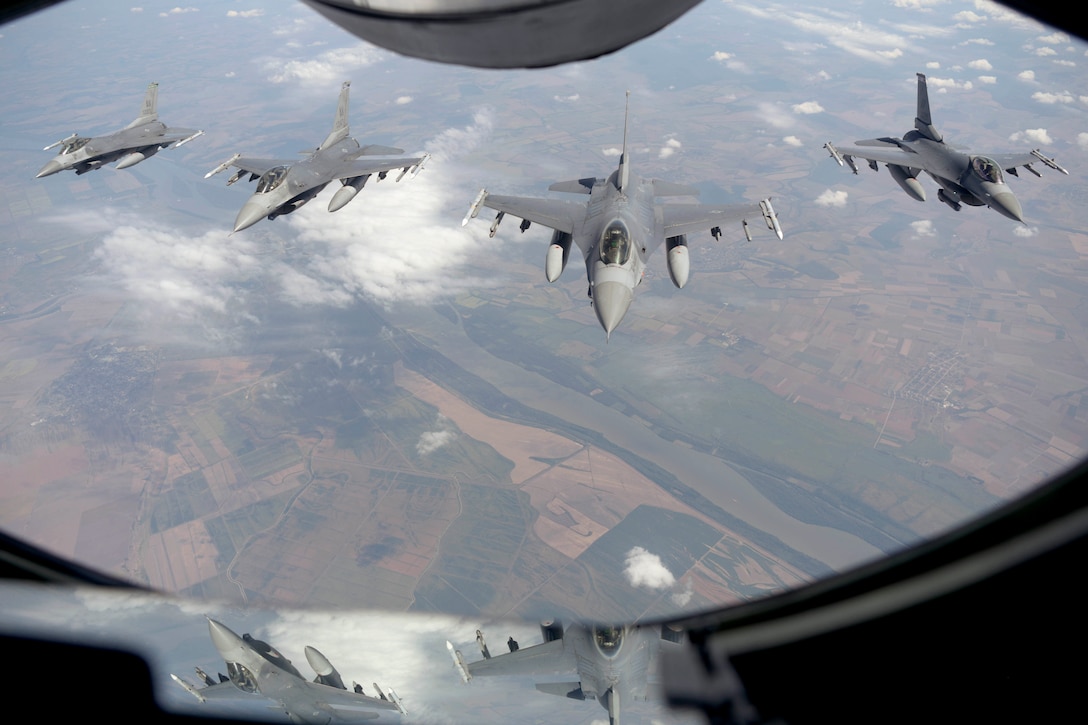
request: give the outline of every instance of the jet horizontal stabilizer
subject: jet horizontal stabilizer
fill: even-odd
[[[399,148],[379,145],[366,145],[359,150],[358,155],[390,155],[392,156],[404,154],[404,150]]]
[[[547,694],[551,694],[572,699],[585,700],[586,697],[582,690],[580,682],[546,682],[544,683],[536,683],[535,688],[539,691]]]
[[[1070,173],[1058,164],[1051,158],[1045,156],[1037,149],[1031,151],[1031,155],[1037,158],[1045,165],[1066,175]]]
[[[222,163],[211,171],[205,174],[204,178],[209,178],[214,175],[224,171],[227,169],[236,161],[241,157],[241,153],[235,153],[232,157]]]
[[[582,179],[555,182],[548,187],[548,191],[553,191],[565,193],[590,194],[594,185],[598,180],[593,177],[580,178]]]
[[[481,207],[486,199],[487,193],[486,189],[482,189],[470,206],[468,211],[462,221],[461,225],[466,226],[470,220],[477,216]]]

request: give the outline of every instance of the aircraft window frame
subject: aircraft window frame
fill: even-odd
[[[610,223],[601,234],[599,245],[599,255],[602,262],[608,265],[623,265],[629,261],[632,247],[629,232],[624,222],[616,220]]]
[[[67,155],[79,150],[87,145],[91,138],[87,137],[80,137],[70,142],[65,144],[60,151],[60,155]]]
[[[977,177],[984,181],[992,183],[1001,184],[1005,183],[1001,168],[994,160],[984,156],[972,156],[970,161],[972,171]]]
[[[288,167],[283,165],[270,168],[259,178],[256,189],[256,193],[261,194],[273,191],[282,185],[287,176]]]

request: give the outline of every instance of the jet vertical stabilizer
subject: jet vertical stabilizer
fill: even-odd
[[[917,73],[917,107],[915,123],[915,127],[919,133],[933,141],[942,142],[942,136],[933,125],[931,115],[925,74]]]
[[[349,132],[348,114],[349,106],[349,95],[350,81],[345,81],[342,85],[337,108],[333,129],[325,140],[317,150],[324,150],[334,145],[348,136]]]
[[[630,90],[626,91],[623,143],[619,164],[616,183],[618,191],[625,192],[629,181],[629,169],[627,143],[628,115]]]
[[[141,109],[140,115],[125,128],[131,128],[158,120],[157,109],[157,102],[158,82],[149,83]]]

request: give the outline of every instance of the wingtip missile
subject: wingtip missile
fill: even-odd
[[[771,199],[769,197],[760,201],[761,211],[769,229],[775,232],[776,236],[781,240],[783,239],[783,233],[778,220],[777,215],[771,203]]]
[[[415,178],[422,170],[425,165],[432,156],[428,153],[424,153],[420,161],[410,170],[408,179],[410,180]]]
[[[831,142],[824,143],[823,149],[824,148],[829,151],[830,156],[841,166],[844,166],[844,161],[842,156],[839,151],[835,148]]]
[[[230,158],[219,165],[215,168],[204,175],[204,178],[209,178],[214,175],[224,171],[229,168],[232,164],[240,158],[240,153],[236,153]]]
[[[1061,166],[1052,158],[1044,156],[1038,148],[1031,151],[1032,156],[1036,157],[1041,162],[1045,165],[1066,175],[1070,174],[1066,169]]]
[[[71,135],[63,139],[57,141],[43,148],[43,151],[47,151],[73,140],[79,135],[75,132]]]
[[[462,227],[466,226],[470,220],[476,217],[487,196],[486,187],[479,192],[479,193],[471,205],[461,223]]]
[[[175,149],[200,136],[205,134],[205,130],[198,130],[197,132],[183,139],[175,144]]]
[[[201,702],[206,702],[206,698],[199,692],[199,690],[175,674],[171,673],[170,675],[173,680],[180,686],[196,698]]]
[[[401,714],[406,716],[408,714],[399,696],[391,687],[388,691],[389,701],[392,702],[397,709]]]
[[[447,640],[446,645],[456,668],[464,683],[466,684],[471,680],[471,676],[464,661],[460,651],[455,649],[451,642]]]

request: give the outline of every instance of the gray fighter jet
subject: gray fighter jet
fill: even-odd
[[[879,163],[884,163],[895,180],[906,193],[918,201],[926,201],[926,193],[916,177],[924,171],[939,184],[938,199],[958,212],[963,204],[972,206],[987,206],[1015,221],[1023,222],[1021,205],[1006,184],[1002,171],[1018,177],[1017,167],[1021,166],[1037,176],[1042,175],[1031,166],[1037,162],[1068,175],[1066,170],[1036,149],[1029,152],[999,154],[987,156],[964,153],[945,143],[932,121],[925,74],[917,73],[917,110],[914,129],[905,133],[902,139],[887,137],[857,141],[855,146],[834,146],[829,142],[824,147],[840,165],[848,164],[854,174],[858,174],[857,157],[867,160],[869,167],[877,172]]]
[[[623,147],[617,169],[607,179],[591,177],[551,184],[549,191],[588,195],[586,202],[493,195],[481,189],[462,222],[463,227],[485,206],[498,211],[490,231],[492,238],[506,213],[523,219],[519,227],[523,233],[535,222],[555,230],[546,257],[545,272],[548,282],[556,281],[566,265],[572,240],[583,253],[589,284],[588,292],[597,317],[608,337],[624,317],[633,299],[634,288],[642,281],[648,257],[664,242],[667,248],[667,266],[674,285],[682,289],[688,280],[690,267],[687,244],[687,234],[707,229],[716,241],[722,237],[721,224],[740,219],[746,238],[751,239],[746,217],[760,215],[781,240],[782,233],[769,198],[755,203],[730,205],[664,204],[657,202],[659,197],[698,196],[698,189],[655,179],[642,179],[632,171],[627,146],[627,114],[625,110]]]
[[[447,641],[447,648],[463,681],[467,684],[475,676],[528,676],[542,679],[534,685],[541,692],[580,700],[597,699],[608,712],[610,725],[619,725],[621,700],[644,700],[648,698],[650,680],[656,673],[657,656],[662,646],[680,646],[684,633],[668,626],[615,626],[574,624],[564,630],[560,622],[552,620],[540,623],[544,643],[522,649],[511,636],[507,643],[510,652],[491,656],[481,630],[477,630],[477,642],[484,659],[467,664],[460,651]],[[556,681],[558,676],[577,676],[573,681]]]
[[[307,646],[304,651],[307,661],[317,674],[313,682],[308,682],[291,663],[272,646],[247,634],[241,637],[220,622],[208,619],[209,631],[213,644],[226,663],[228,675],[220,674],[218,682],[198,667],[196,672],[205,686],[198,687],[171,673],[173,680],[203,703],[215,699],[228,701],[243,696],[239,692],[258,694],[275,701],[293,722],[326,724],[331,722],[354,723],[375,720],[400,719],[406,712],[395,692],[390,689],[387,694],[374,684],[378,697],[367,696],[357,683],[348,691],[339,673],[317,649]]]
[[[157,107],[158,83],[151,82],[148,86],[139,117],[123,129],[104,136],[94,137],[83,137],[75,133],[44,148],[48,151],[60,145],[61,149],[56,157],[44,165],[35,178],[40,178],[73,168],[77,176],[117,160],[116,169],[129,168],[152,156],[162,149],[180,146],[203,134],[203,130],[198,130],[168,127],[158,120]]]
[[[293,212],[312,199],[334,180],[341,180],[342,186],[330,200],[328,210],[333,213],[344,207],[364,186],[373,174],[377,174],[379,181],[384,179],[390,170],[402,169],[395,181],[399,181],[407,174],[414,179],[429,157],[429,153],[415,158],[361,159],[365,156],[387,156],[403,154],[403,149],[374,145],[362,146],[349,135],[348,114],[350,82],[343,82],[333,128],[322,144],[300,161],[249,158],[236,154],[204,176],[208,178],[233,166],[239,170],[226,181],[230,186],[248,173],[250,181],[258,180],[256,191],[239,212],[234,227],[235,233],[250,226],[265,218],[271,219]]]

